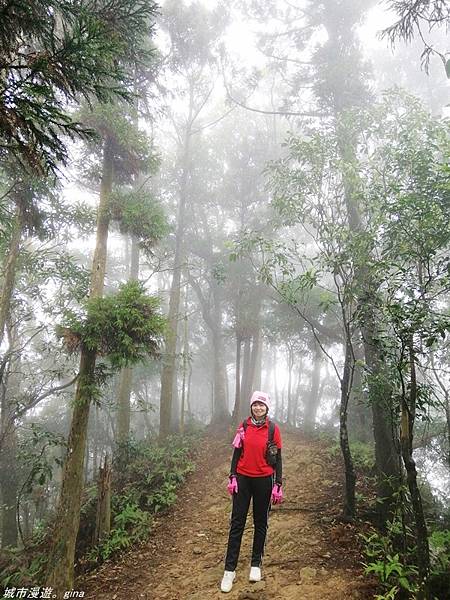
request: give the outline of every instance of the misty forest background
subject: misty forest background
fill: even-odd
[[[72,588],[75,567],[89,570],[149,534],[154,514],[176,501],[176,489],[192,468],[192,448],[201,443],[204,427],[227,436],[248,412],[248,400],[253,388],[270,392],[274,417],[285,431],[298,428],[311,435],[328,435],[342,451],[344,487],[341,516],[350,523],[357,519],[363,500],[355,492],[355,461],[370,473],[377,500],[368,508],[374,532],[365,538],[367,572],[379,576],[380,598],[433,598],[450,585],[450,361],[450,144],[448,115],[450,66],[447,33],[450,11],[445,1],[294,0],[164,1],[159,7],[150,0],[0,0],[0,393],[1,585],[50,585],[59,590]]]

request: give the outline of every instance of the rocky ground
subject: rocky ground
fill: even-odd
[[[226,488],[231,450],[230,442],[211,436],[206,440],[198,456],[196,469],[180,492],[176,505],[166,514],[161,516],[149,540],[139,548],[123,556],[117,561],[104,564],[100,570],[79,580],[76,586],[86,592],[85,598],[100,600],[142,599],[147,600],[213,600],[217,599],[248,600],[368,600],[374,597],[373,584],[363,576],[359,543],[355,526],[339,522],[341,504],[342,468],[338,460],[331,459],[325,443],[293,433],[283,435],[284,504],[272,508],[263,567],[263,581],[256,583],[248,583],[252,527],[251,514],[245,531],[236,580],[231,593],[225,595],[219,590],[227,538],[231,503]]]

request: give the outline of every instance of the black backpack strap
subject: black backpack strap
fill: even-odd
[[[269,442],[273,442],[274,435],[275,429],[275,422],[271,421],[269,421],[269,431],[268,438]]]
[[[244,420],[242,424],[242,429],[243,427],[245,433],[246,430],[248,425],[247,420]]]

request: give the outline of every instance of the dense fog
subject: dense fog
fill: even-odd
[[[196,435],[205,427],[231,439],[237,426],[249,415],[249,400],[254,389],[270,394],[270,416],[285,430],[334,440],[342,452],[344,517],[356,516],[354,454],[366,447],[372,462],[379,525],[390,522],[400,504],[415,524],[419,578],[430,573],[428,540],[433,530],[449,530],[450,413],[448,351],[450,272],[449,10],[445,2],[318,0],[168,0],[157,6],[143,0],[39,2],[0,3],[0,242],[1,272],[0,343],[2,547],[25,549],[56,520],[62,528],[49,550],[48,583],[73,581],[73,557],[87,555],[95,515],[74,549],[84,492],[112,462],[114,480],[119,482],[145,443],[162,446],[170,437]],[[69,574],[58,562],[58,543],[68,546]]]

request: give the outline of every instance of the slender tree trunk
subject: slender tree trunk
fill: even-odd
[[[85,486],[88,482],[89,472],[89,460],[90,454],[89,433],[89,424],[88,427],[88,433],[86,447],[84,466],[84,484]]]
[[[18,496],[19,490],[17,464],[17,451],[18,445],[16,408],[20,393],[20,374],[21,356],[14,351],[18,348],[17,330],[8,326],[8,341],[11,352],[1,392],[0,438],[2,442],[0,457],[0,484],[2,501],[1,506],[2,528],[2,546],[16,547],[18,542],[18,521],[19,515]]]
[[[389,381],[384,372],[384,361],[381,353],[380,342],[381,337],[378,330],[372,302],[372,295],[376,288],[376,283],[367,267],[367,260],[370,255],[370,248],[367,248],[367,256],[361,258],[355,269],[355,278],[358,283],[359,295],[358,300],[361,310],[360,318],[362,322],[361,330],[366,364],[370,375],[369,380],[375,450],[375,456],[377,471],[377,489],[380,524],[382,527],[392,515],[394,504],[394,496],[401,479],[400,474],[399,453],[395,443],[395,428],[391,406],[392,400],[392,391]],[[364,230],[357,202],[358,191],[352,178],[344,176],[344,186],[348,220],[350,228],[357,235]],[[343,159],[347,164],[353,164],[356,160],[354,154],[354,142],[343,128],[338,127],[340,151]]]
[[[250,361],[251,353],[250,338],[246,336],[244,343],[244,348],[243,363],[241,383],[240,398],[240,407],[239,420],[241,420],[248,415],[248,403],[250,400],[250,392],[251,384],[249,380],[250,376]]]
[[[100,543],[109,535],[111,526],[111,485],[112,471],[108,459],[107,454],[104,459],[103,467],[100,468],[97,486],[97,506],[95,530],[93,540],[93,544],[96,545]]]
[[[389,381],[384,380],[382,351],[373,300],[377,287],[377,283],[369,269],[371,248],[361,249],[361,256],[356,258],[354,278],[358,292],[358,303],[360,307],[361,332],[363,336],[366,365],[371,378],[369,383],[375,445],[380,524],[384,524],[391,514],[395,493],[400,481],[400,473],[399,454],[393,433],[394,428],[390,403],[392,392],[389,388]],[[342,176],[348,224],[352,233],[364,237],[365,231],[361,216],[359,204],[360,190],[356,154],[357,136],[352,128],[348,126],[348,117],[344,113],[355,106],[353,98],[338,80],[329,79],[327,82],[331,89],[321,100],[327,104],[335,117],[335,127],[339,148],[339,153],[343,163]],[[329,74],[346,65],[345,58],[355,39],[354,22],[348,15],[346,3],[341,3],[337,8],[337,13],[323,13],[324,23],[328,33],[327,49],[330,60],[327,66]],[[359,80],[361,93],[364,89],[360,72],[355,69],[351,76]],[[358,103],[369,103],[370,99],[368,93],[365,99],[362,93]]]
[[[298,410],[300,399],[301,379],[302,365],[302,360],[298,366],[298,372],[297,377],[296,388],[294,398],[293,417],[294,427],[297,427],[297,418]]]
[[[261,328],[260,323],[258,322],[255,329],[253,334],[253,338],[251,350],[249,370],[248,387],[248,398],[250,399],[251,394],[255,388],[257,389],[255,384],[256,380],[256,376],[258,361],[258,355],[260,350]],[[258,309],[258,319],[259,317],[259,307]]]
[[[183,337],[184,341],[183,346],[182,380],[181,410],[180,413],[180,432],[183,434],[185,426],[186,399],[187,387],[187,381],[189,357],[189,348],[188,325],[188,316],[187,312],[188,308],[188,288],[186,282],[186,287],[184,301],[184,316],[183,320],[184,326]]]
[[[287,420],[289,425],[294,426],[293,419],[293,408],[292,387],[293,365],[293,350],[289,344],[287,348],[288,352],[288,377],[287,400]]]
[[[340,445],[344,461],[345,471],[345,484],[343,514],[344,518],[354,520],[356,509],[355,493],[356,477],[350,449],[347,425],[347,412],[352,383],[353,359],[351,343],[347,333],[345,349],[345,358],[342,378],[340,383],[341,387],[340,418]]]
[[[261,328],[259,332],[257,343],[256,352],[255,368],[254,383],[254,388],[261,391],[262,367],[263,340]]]
[[[277,376],[277,351],[276,346],[274,346],[273,357],[273,383],[274,387],[275,405],[275,410],[274,414],[279,421],[282,417],[282,412],[280,409],[279,396],[279,392]]]
[[[131,406],[130,402],[132,386],[133,371],[131,367],[123,367],[120,374],[118,390],[118,394],[117,429],[117,441],[120,448],[128,441],[130,434],[131,410]],[[139,274],[139,240],[134,236],[132,236],[131,245],[131,252],[129,273],[128,277],[128,281],[134,281],[138,280]],[[120,468],[122,467],[120,459],[118,462]],[[126,460],[126,456],[123,456],[124,460]]]
[[[417,600],[429,600],[431,597],[427,588],[427,581],[430,569],[430,558],[427,527],[419,488],[417,482],[417,474],[415,462],[413,458],[413,438],[417,396],[417,387],[415,358],[412,339],[409,348],[410,383],[408,404],[405,396],[402,397],[401,410],[401,421],[400,436],[402,456],[407,475],[407,483],[410,494],[416,528],[417,552],[417,561],[419,581],[419,590]]]
[[[96,477],[98,469],[98,451],[99,445],[97,435],[98,437],[98,406],[95,406],[94,410],[94,414],[93,441],[93,456],[92,473],[92,477],[94,481]]]
[[[447,438],[448,450],[447,459],[448,465],[450,468],[450,405],[449,394],[446,390],[445,395],[445,410],[446,416],[447,434]]]
[[[366,364],[370,371],[371,403],[373,430],[375,445],[375,459],[377,475],[377,494],[379,501],[378,505],[380,525],[382,528],[392,516],[395,506],[395,494],[401,482],[401,477],[398,451],[395,445],[395,427],[391,404],[392,400],[392,392],[391,387],[386,377],[373,334],[374,329],[370,327],[363,327],[363,333]]]
[[[98,388],[95,373],[96,354],[84,347],[81,353],[79,373],[75,395],[74,406],[66,456],[53,536],[53,542],[48,555],[46,584],[56,590],[59,595],[65,590],[73,589],[74,561],[76,539],[79,527],[81,500],[83,488],[83,469],[89,413],[93,389]],[[94,253],[90,294],[91,299],[101,297],[103,293],[106,265],[108,232],[110,217],[109,205],[112,187],[113,173],[113,153],[111,140],[107,138],[104,144],[101,187],[98,209],[96,245]]]
[[[161,440],[165,439],[171,431],[174,385],[177,375],[176,361],[177,335],[180,301],[181,285],[181,275],[185,259],[184,238],[185,216],[188,174],[189,169],[191,136],[188,130],[185,136],[182,173],[178,206],[178,215],[173,275],[169,299],[168,321],[161,379],[160,406],[160,421],[159,436]]]
[[[229,414],[227,405],[226,390],[226,379],[222,332],[217,328],[213,333],[212,337],[213,341],[214,361],[214,403],[213,422],[220,424],[226,424],[229,419]]]
[[[18,201],[16,207],[16,212],[14,225],[5,262],[3,279],[0,294],[0,348],[4,338],[6,323],[9,317],[12,297],[14,288],[17,262],[19,254],[22,235],[24,224],[24,213],[22,203]]]
[[[2,505],[2,547],[17,547],[18,538],[17,519],[18,515],[16,510],[18,489],[17,456],[17,439],[16,424],[14,420],[9,419],[10,423],[8,428],[3,437],[3,444],[0,462],[0,477]],[[2,405],[2,416],[4,407]]]
[[[320,394],[319,396],[320,382],[320,378],[322,363],[321,359],[322,355],[320,348],[315,343],[314,347],[313,358],[313,366],[310,389],[308,397],[305,403],[304,422],[304,428],[306,432],[310,432],[314,431],[317,412],[319,406]]]
[[[232,422],[233,426],[237,426],[240,412],[240,408],[241,396],[240,397],[241,387],[240,383],[241,375],[240,376],[241,368],[241,354],[242,340],[239,334],[236,334],[236,355],[235,378],[235,400],[234,407],[232,415]]]

